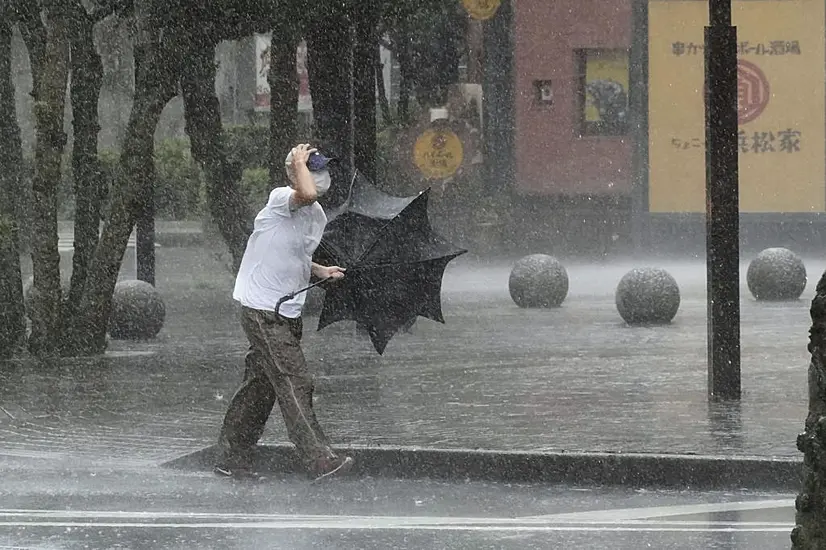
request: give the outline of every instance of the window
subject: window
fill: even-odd
[[[579,77],[577,114],[579,118],[580,134],[584,136],[622,136],[628,133],[628,123],[629,53],[628,49],[584,49],[576,51],[577,73]]]

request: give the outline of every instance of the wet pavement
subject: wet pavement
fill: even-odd
[[[36,549],[193,548],[247,549],[252,548],[303,550],[330,548],[371,550],[439,548],[462,549],[603,548],[626,550],[643,548],[676,549],[716,548],[761,550],[787,547],[793,522],[793,495],[755,492],[702,493],[687,491],[646,491],[616,488],[577,488],[555,485],[463,483],[377,479],[344,479],[317,486],[292,476],[253,482],[236,482],[203,474],[124,465],[92,465],[84,461],[0,457],[0,548]]]
[[[793,522],[793,494],[635,490],[631,488],[350,478],[315,488],[300,477],[283,476],[256,482],[232,482],[206,473],[159,469],[157,464],[212,444],[229,397],[240,380],[245,343],[230,296],[232,278],[214,252],[197,249],[158,248],[158,287],[167,302],[167,325],[157,341],[145,343],[113,342],[104,358],[63,360],[49,365],[18,361],[0,367],[0,548],[74,549],[79,548],[355,548],[362,549],[699,548],[754,549],[787,547]],[[443,295],[446,326],[421,319],[409,334],[397,335],[382,358],[352,326],[341,324],[316,333],[312,317],[306,324],[306,352],[319,375],[318,415],[336,444],[420,446],[509,450],[595,451],[799,457],[793,443],[805,417],[808,303],[824,263],[807,262],[811,285],[799,303],[759,304],[743,293],[743,401],[738,405],[708,405],[706,393],[704,266],[698,262],[634,262],[568,265],[572,291],[561,309],[520,310],[507,294],[508,262],[454,261],[446,274]],[[684,300],[673,325],[632,329],[620,322],[612,295],[621,276],[633,266],[649,264],[667,267],[679,282]],[[270,422],[263,443],[286,441],[280,418]],[[135,264],[128,251],[123,276],[131,279]]]
[[[319,375],[317,404],[320,419],[336,444],[390,445],[511,450],[644,452],[799,457],[793,444],[805,418],[808,314],[809,299],[824,264],[807,262],[811,279],[804,299],[788,304],[759,304],[749,297],[743,284],[743,399],[739,405],[709,405],[706,396],[706,326],[703,264],[659,261],[568,265],[572,291],[561,309],[525,310],[515,307],[507,294],[508,263],[458,259],[446,272],[443,295],[446,326],[420,319],[410,333],[396,336],[382,358],[376,355],[367,339],[345,323],[316,332],[313,317],[306,322],[306,353]],[[105,358],[65,360],[53,365],[11,362],[0,369],[0,438],[5,454],[97,457],[104,455],[135,463],[156,463],[212,444],[228,399],[240,381],[245,343],[230,294],[233,279],[213,252],[204,249],[158,249],[158,288],[167,301],[167,325],[157,341],[146,343],[113,342]],[[612,295],[621,276],[632,266],[655,264],[669,269],[680,285],[683,298],[679,313],[671,326],[632,328],[624,325],[616,312]],[[279,418],[269,424],[264,443],[287,441]],[[124,275],[130,277],[128,257]]]

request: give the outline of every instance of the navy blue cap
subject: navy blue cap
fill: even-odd
[[[337,160],[334,158],[327,157],[322,154],[318,152],[313,152],[309,157],[306,164],[308,168],[311,172],[317,172],[322,171],[327,169],[328,164],[332,161]]]

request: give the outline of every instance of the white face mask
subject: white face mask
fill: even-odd
[[[329,171],[325,170],[324,171],[311,173],[314,179],[316,186],[318,196],[323,196],[328,192],[331,185],[331,177]]]

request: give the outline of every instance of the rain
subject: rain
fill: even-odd
[[[826,549],[826,267],[822,238],[826,208],[826,6],[822,0],[421,0],[0,0],[0,548],[42,549],[181,548],[525,549],[529,548]]]

